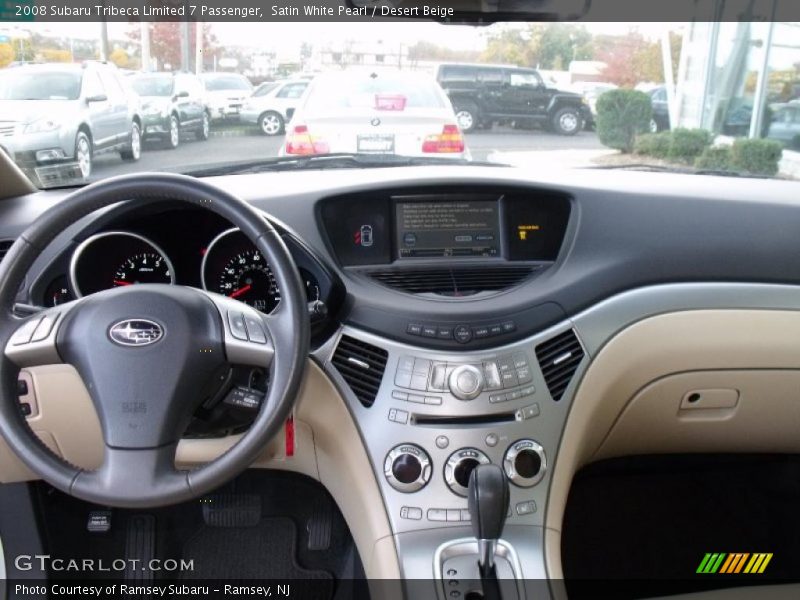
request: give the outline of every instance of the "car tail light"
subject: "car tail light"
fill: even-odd
[[[318,136],[314,136],[308,131],[308,127],[304,125],[295,125],[286,136],[285,145],[285,153],[288,155],[310,155],[325,154],[329,153],[329,146],[327,142]]]
[[[457,125],[449,124],[444,126],[441,133],[427,136],[423,142],[422,151],[425,153],[462,153],[465,149],[465,145],[463,136]]]

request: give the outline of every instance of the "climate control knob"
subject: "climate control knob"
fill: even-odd
[[[444,469],[444,475],[445,481],[450,489],[456,494],[463,497],[468,496],[468,486],[471,473],[477,465],[489,464],[490,460],[484,453],[479,450],[472,448],[463,448],[451,454],[446,463]]]
[[[387,454],[384,465],[384,473],[387,480],[392,487],[401,492],[408,493],[415,492],[423,488],[430,480],[432,468],[430,457],[422,448],[413,444],[402,444],[395,447]]]
[[[458,399],[467,401],[477,398],[483,390],[484,382],[484,377],[482,371],[475,366],[471,365],[461,365],[453,370],[450,375],[448,382],[451,393]]]
[[[503,464],[504,471],[511,482],[520,487],[531,487],[537,484],[544,476],[547,466],[545,453],[543,447],[535,441],[528,439],[524,439],[516,442],[508,448],[505,454]]]

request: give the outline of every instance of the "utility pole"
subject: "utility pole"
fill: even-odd
[[[181,72],[189,72],[189,26],[188,21],[184,20],[180,22],[181,61]]]
[[[199,21],[195,21],[195,74],[200,75],[203,71],[203,61],[204,63],[203,54],[204,24]]]
[[[100,22],[101,31],[100,42],[100,59],[103,61],[109,61],[109,46],[107,21],[105,19]]]
[[[140,23],[141,39],[141,67],[142,71],[147,72],[151,71],[152,62],[150,50],[150,26],[149,22],[143,21]]]

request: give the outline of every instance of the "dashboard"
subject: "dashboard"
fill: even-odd
[[[593,431],[594,422],[614,424],[618,413],[600,414],[593,390],[584,393],[583,422],[576,415],[576,396],[602,349],[623,329],[663,314],[710,309],[796,310],[800,303],[800,273],[792,258],[800,252],[800,212],[794,182],[597,171],[525,174],[512,169],[456,166],[243,175],[212,180],[267,214],[282,234],[306,283],[309,305],[325,305],[324,316],[314,321],[312,359],[343,400],[354,427],[347,439],[318,437],[325,449],[362,446],[374,478],[359,478],[377,484],[389,530],[405,578],[430,578],[431,556],[451,538],[469,536],[466,485],[472,468],[487,461],[502,466],[512,490],[506,538],[518,550],[528,580],[545,577],[543,538],[562,508],[552,503],[552,490],[566,494],[564,469],[594,447],[583,440],[604,438],[607,429]],[[192,286],[222,293],[269,313],[281,300],[267,263],[230,224],[208,212],[132,201],[109,208],[67,228],[34,265],[18,302],[48,306],[114,286],[157,282]],[[62,200],[66,192],[50,191],[0,204],[0,239],[13,239],[50,204]],[[199,437],[240,430],[247,419],[221,417],[210,410],[198,415],[192,434]],[[316,405],[304,407],[307,422],[329,418],[335,398],[319,392]],[[330,461],[328,465],[332,491],[351,468]],[[621,356],[618,364],[640,363],[652,355]],[[697,420],[676,424],[664,417],[657,427],[698,426]],[[349,523],[355,530],[370,521],[355,513]],[[630,395],[609,393],[623,408]],[[252,373],[242,373],[238,385],[251,385]],[[699,327],[679,330],[688,340]],[[634,392],[651,382],[648,371]],[[726,387],[714,379],[708,389]]]

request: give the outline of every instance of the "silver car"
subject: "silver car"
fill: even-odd
[[[301,97],[309,84],[308,80],[286,80],[280,81],[263,83],[257,88],[241,109],[240,118],[243,123],[257,124],[264,135],[272,136],[283,133],[285,125],[290,119],[298,101]]]
[[[44,184],[87,178],[91,175],[94,155],[102,151],[118,151],[123,160],[137,161],[141,153],[141,121],[137,96],[131,92],[113,65],[91,61],[83,64],[40,64],[8,68],[0,72],[0,145],[22,168],[31,172]]]
[[[422,73],[391,70],[326,72],[313,80],[295,112],[281,151],[285,155],[341,153],[394,154],[406,156],[436,156],[462,159],[469,158],[469,153],[449,100],[437,82],[431,77]]]

